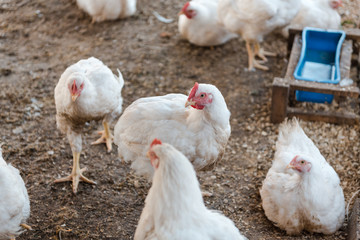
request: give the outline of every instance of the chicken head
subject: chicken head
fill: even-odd
[[[156,169],[158,168],[159,164],[159,159],[157,155],[156,155],[154,151],[152,151],[152,147],[155,145],[160,145],[163,143],[158,139],[156,137],[150,145],[150,148],[148,152],[147,151],[147,155],[151,162],[152,166]]]
[[[343,6],[342,1],[343,0],[331,0],[329,4],[330,4],[330,6],[334,9],[336,9]]]
[[[77,98],[81,95],[81,91],[82,91],[84,87],[84,83],[83,81],[76,78],[75,79],[71,79],[68,85],[69,90],[71,95],[72,101],[75,102]]]
[[[196,10],[191,7],[190,2],[186,2],[188,3],[185,3],[182,9],[179,13],[179,15],[184,14],[187,18],[191,19],[196,16],[197,13]]]
[[[304,157],[297,155],[292,159],[292,160],[287,167],[287,168],[291,168],[295,170],[296,170],[301,173],[308,172],[310,171],[312,166],[311,162],[308,161],[304,159]]]
[[[199,90],[199,84],[196,82],[189,95],[186,103],[185,106],[186,107],[190,106],[197,109],[201,110],[207,105],[211,104],[212,102],[213,96],[211,93],[203,92]]]

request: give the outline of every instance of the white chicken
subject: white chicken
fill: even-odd
[[[151,180],[153,173],[153,169],[150,163],[146,157],[146,152],[151,141],[156,137],[158,137],[174,146],[190,159],[197,171],[213,164],[222,157],[231,131],[229,120],[230,114],[225,101],[221,93],[214,85],[208,84],[200,84],[196,83],[188,96],[181,94],[171,94],[160,96],[141,98],[132,103],[124,112],[115,126],[115,143],[118,147],[118,152],[120,157],[127,162],[132,161],[132,168],[140,175],[146,176]],[[191,106],[193,108],[185,108]]]
[[[163,143],[156,138],[152,143],[148,155],[151,163],[155,170],[153,182],[145,201],[145,206],[143,210],[135,233],[134,240],[146,240],[150,239],[155,240],[165,239],[180,240],[188,239],[207,240],[215,239],[228,240],[245,240],[246,238],[242,236],[231,220],[218,212],[207,209],[204,203],[201,193],[199,184],[193,167],[187,158],[179,151],[169,144]]]
[[[124,18],[128,17],[132,15],[136,12],[136,0],[77,0],[78,7],[87,13],[92,17],[92,22],[101,22],[107,20],[114,20],[120,18]]]
[[[223,25],[219,24],[217,16],[217,12],[218,0],[193,0],[185,4],[179,14],[180,14],[178,24],[179,31],[182,37],[186,39],[191,43],[200,46],[211,46],[223,44],[231,39],[237,37],[237,34],[232,33],[226,30]]]
[[[314,144],[306,135],[295,118],[293,121],[286,121],[280,126],[275,155],[272,166],[268,172],[260,192],[265,213],[269,220],[273,221],[275,225],[284,230],[289,234],[298,234],[303,230],[327,234],[331,234],[338,230],[343,224],[345,213],[345,204],[343,192],[338,175],[328,163]]]
[[[289,24],[298,12],[300,7],[300,0],[274,0],[270,1],[264,0],[219,0],[218,11],[219,20],[229,31],[240,34],[246,42],[246,47],[248,54],[248,58],[249,70],[253,70],[254,67],[264,70],[268,70],[268,67],[260,64],[255,58],[257,56],[266,62],[267,60],[266,56],[275,56],[275,54],[270,52],[264,51],[258,43],[263,41],[263,37],[267,34],[278,28],[282,28]]]
[[[122,102],[121,91],[124,84],[123,77],[118,69],[119,77],[115,76],[110,69],[97,58],[92,57],[84,60],[81,60],[67,68],[60,78],[59,82],[55,88],[56,118],[58,128],[67,135],[72,150],[73,158],[73,166],[72,173],[67,177],[55,180],[56,183],[67,181],[72,181],[73,185],[73,192],[77,193],[78,184],[80,180],[93,184],[96,183],[81,175],[86,168],[80,169],[79,163],[82,146],[81,132],[83,127],[87,121],[96,120],[103,120],[104,131],[98,132],[103,135],[92,144],[106,143],[106,145],[109,153],[112,149],[112,144],[113,138],[109,128],[109,124],[120,116],[122,109]]]
[[[285,37],[289,36],[288,29],[291,27],[299,28],[310,27],[329,29],[339,29],[341,25],[341,17],[337,11],[337,7],[342,6],[342,0],[301,0],[301,7],[298,13],[295,18],[291,21],[290,25],[284,28],[282,32]]]
[[[26,187],[24,182],[20,175],[19,171],[10,164],[6,164],[2,156],[2,151],[0,146],[0,239],[13,239],[22,232],[22,228],[31,229],[26,223],[26,221],[30,215],[30,204],[28,195]]]

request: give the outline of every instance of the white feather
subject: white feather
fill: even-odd
[[[300,7],[300,0],[274,0],[270,1],[264,0],[219,0],[218,13],[219,20],[229,31],[240,34],[245,40],[255,40],[261,42],[264,36],[269,33],[278,28],[281,28],[288,25],[298,12]]]
[[[30,215],[30,204],[28,195],[26,187],[24,182],[20,175],[19,171],[10,164],[6,164],[2,156],[0,147],[0,239],[9,239],[15,236],[20,234],[22,231],[20,224],[25,223]]]
[[[201,92],[207,92],[212,94],[213,100],[211,104],[207,106],[202,110],[198,110],[193,108],[185,108],[185,104],[187,100],[187,96],[180,94],[170,94],[163,96],[150,97],[138,99],[126,108],[115,127],[115,143],[118,147],[119,157],[126,161],[132,161],[132,167],[138,174],[147,176],[151,179],[153,170],[146,156],[146,152],[151,141],[155,138],[159,138],[173,145],[189,158],[196,170],[201,169],[216,162],[216,160],[221,159],[223,153],[231,131],[229,120],[230,114],[223,97],[219,90],[215,86],[208,84],[199,84],[197,95]]]
[[[209,210],[205,207],[202,197],[198,181],[193,167],[187,158],[180,152],[172,146],[165,143],[158,145],[154,145],[151,149],[159,159],[159,165],[154,175],[152,186],[145,201],[145,206],[142,212],[135,234],[134,240],[147,240],[151,239],[156,240],[166,239],[179,240],[187,239],[208,240],[245,240],[246,238],[242,236],[231,220],[220,213],[220,212]]]
[[[78,7],[87,13],[93,18],[93,22],[99,22],[107,20],[114,20],[120,18],[125,18],[132,15],[136,12],[136,0],[77,0]]]
[[[231,39],[237,37],[237,34],[232,33],[226,30],[218,21],[217,12],[218,0],[191,0],[187,9],[196,12],[196,16],[190,19],[183,14],[179,16],[178,24],[178,28],[182,38],[187,39],[191,43],[200,46],[211,46],[223,44]]]
[[[286,121],[280,126],[279,133],[273,165],[268,172],[266,178],[260,191],[263,206],[266,216],[280,228],[286,230],[288,234],[298,234],[303,230],[328,234],[332,234],[342,226],[344,220],[345,210],[345,204],[343,191],[340,185],[340,180],[337,174],[334,170],[327,162],[313,142],[307,137],[296,119],[292,121]],[[311,167],[310,171],[301,173],[295,170],[287,168],[288,164],[297,155],[302,156],[311,163]]]
[[[104,120],[110,122],[116,119],[120,116],[122,109],[122,101],[121,92],[124,82],[120,70],[117,78],[110,69],[99,60],[93,57],[80,61],[68,67],[61,76],[55,90],[55,101],[57,114],[56,117],[58,127],[62,132],[67,134],[72,148],[78,152],[81,152],[81,132],[85,122],[93,120]],[[84,87],[80,95],[75,102],[72,101],[69,87],[75,79],[77,86],[84,82]]]
[[[296,16],[291,22],[289,26],[285,27],[282,32],[285,37],[288,37],[288,29],[291,27],[301,28],[308,27],[312,27],[328,29],[339,29],[341,26],[341,18],[338,12],[330,6],[330,2],[335,0],[301,0],[301,7],[298,14]]]

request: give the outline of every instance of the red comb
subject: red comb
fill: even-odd
[[[197,82],[196,82],[190,93],[188,97],[188,100],[192,99],[195,95],[198,89],[199,85]]]
[[[300,155],[296,155],[291,161],[291,162],[296,161],[296,160],[299,156]]]
[[[188,7],[190,3],[191,2],[186,2],[183,7],[181,11],[184,12],[185,12]]]
[[[71,91],[74,95],[77,91],[77,88],[75,79],[74,78],[73,83],[71,87]]]
[[[150,147],[153,147],[155,145],[159,145],[163,143],[158,139],[156,137],[151,144]]]

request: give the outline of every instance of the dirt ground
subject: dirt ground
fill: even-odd
[[[53,184],[54,180],[69,173],[72,165],[72,155],[67,139],[56,128],[53,90],[62,72],[70,65],[81,59],[94,56],[100,59],[114,71],[118,68],[122,71],[125,81],[123,92],[124,108],[138,98],[175,92],[186,94],[195,81],[214,84],[220,89],[226,100],[231,113],[232,134],[224,158],[212,171],[198,173],[202,188],[215,194],[204,199],[209,208],[219,210],[232,219],[243,234],[250,239],[345,239],[347,222],[332,236],[305,233],[297,237],[289,237],[267,220],[262,209],[259,189],[273,158],[278,125],[270,122],[271,85],[274,77],[282,76],[286,63],[286,40],[276,35],[268,36],[264,44],[266,49],[277,52],[279,56],[267,63],[271,71],[246,72],[247,56],[244,42],[236,39],[222,46],[211,48],[200,48],[180,39],[177,29],[177,13],[185,2],[174,0],[139,0],[137,14],[125,20],[91,24],[91,19],[77,8],[75,1],[67,0],[0,0],[0,115],[1,137],[4,159],[19,169],[27,186],[31,202],[31,215],[27,222],[34,228],[22,234],[18,239],[132,239],[150,184],[143,179],[134,175],[127,164],[121,163],[117,158],[117,148],[107,155],[104,145],[91,146],[90,142],[97,138],[96,130],[101,128],[101,122],[91,122],[85,126],[83,136],[83,151],[80,164],[89,168],[85,175],[98,182],[96,186],[80,183],[78,195],[73,195],[70,183]],[[360,186],[360,174],[359,157],[360,148],[359,125],[337,125],[325,123],[302,122],[305,131],[314,141],[322,153],[339,174],[347,201]],[[347,27],[360,27],[359,0],[344,0],[344,8],[340,10]],[[168,25],[159,21],[152,15],[155,10],[165,17],[176,19]]]

